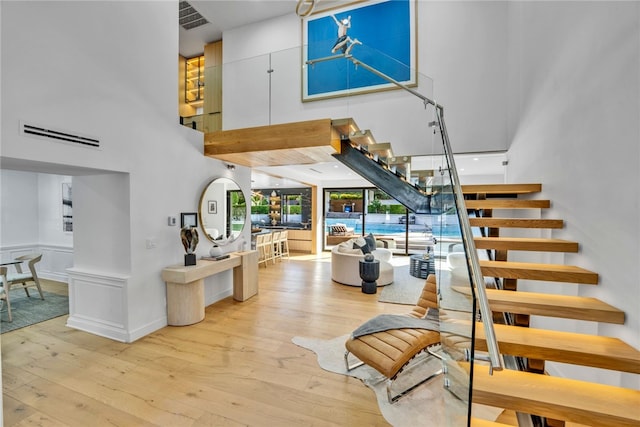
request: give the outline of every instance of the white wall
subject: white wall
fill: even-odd
[[[179,126],[176,93],[177,78],[176,55],[178,47],[177,11],[176,2],[2,2],[2,132],[1,159],[3,164],[24,165],[30,169],[56,169],[72,171],[74,186],[74,226],[73,241],[75,256],[70,285],[72,311],[69,322],[76,327],[128,342],[166,325],[166,289],[159,272],[166,266],[182,262],[184,251],[180,242],[179,227],[168,227],[167,217],[196,211],[200,194],[206,183],[218,176],[234,178],[247,193],[250,186],[250,170],[240,167],[230,172],[218,161],[203,157],[203,134]],[[20,119],[98,137],[102,143],[99,150],[27,137],[18,133]],[[209,301],[232,294],[230,275],[218,275],[206,282]],[[206,255],[211,245],[203,238],[197,249],[198,255]],[[92,308],[102,308],[89,317]]]
[[[552,200],[552,208],[543,215],[550,218],[563,218],[567,224],[564,229],[552,232],[551,236],[580,242],[580,253],[550,257],[566,264],[579,266],[599,272],[599,286],[549,284],[548,288],[564,293],[596,297],[625,311],[627,317],[624,326],[578,322],[554,322],[568,330],[619,337],[636,348],[640,347],[640,289],[637,282],[640,272],[640,173],[640,2],[511,2],[509,8],[509,113],[509,136],[512,141],[509,157],[508,176],[510,182],[542,182],[545,197]],[[607,371],[583,370],[557,364],[553,366],[560,374],[639,388],[638,376],[613,374]],[[536,320],[535,324],[542,325],[550,321]],[[541,287],[531,284],[530,289]]]
[[[26,172],[2,170],[0,174],[0,180],[1,184],[0,193],[0,249],[17,245],[34,245],[39,243],[39,199],[38,174]]]

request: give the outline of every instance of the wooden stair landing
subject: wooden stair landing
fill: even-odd
[[[474,365],[474,376],[473,402],[547,417],[555,419],[570,421],[598,427],[628,427],[640,425],[640,392],[635,390],[531,373],[508,370],[496,371],[490,377],[487,366]],[[468,364],[460,364],[464,367],[468,370]]]
[[[303,121],[218,131],[206,133],[204,137],[204,155],[224,161],[249,167],[276,166],[310,164],[335,161],[331,155],[340,150],[342,136],[361,132],[352,118],[336,119],[325,118]]]

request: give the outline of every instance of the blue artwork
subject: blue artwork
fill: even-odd
[[[399,82],[409,85],[415,83],[415,2],[410,0],[393,0],[373,2],[359,3],[350,7],[340,8],[316,14],[304,21],[303,30],[303,100],[311,100],[395,87],[386,80],[360,66],[356,66],[348,57],[353,57]]]

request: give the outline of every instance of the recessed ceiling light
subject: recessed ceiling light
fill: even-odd
[[[474,161],[478,161],[480,159],[478,157],[474,157],[473,159]]]

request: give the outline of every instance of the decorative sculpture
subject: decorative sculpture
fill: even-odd
[[[196,259],[195,250],[199,241],[198,231],[193,227],[189,226],[185,226],[180,230],[181,240],[186,252],[184,265],[187,266],[192,265],[196,265]]]

